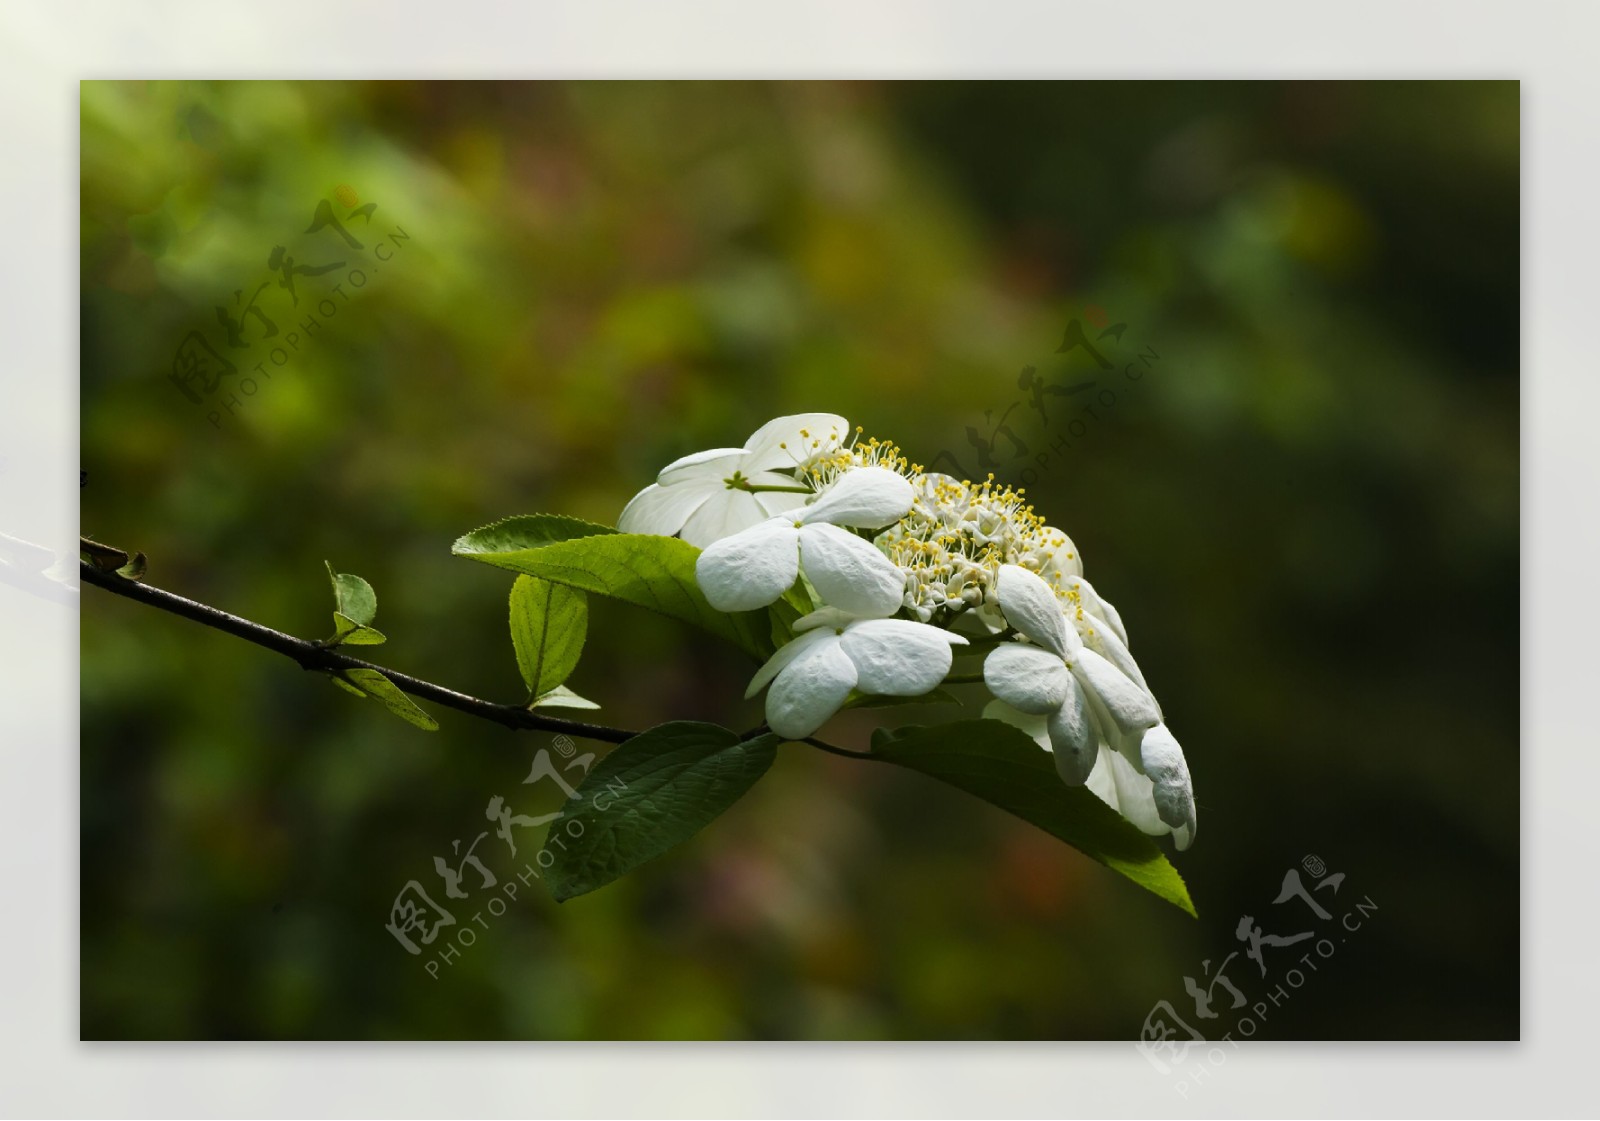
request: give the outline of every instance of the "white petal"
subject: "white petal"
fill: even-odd
[[[1126,630],[1120,615],[1110,601],[1100,598],[1098,614],[1107,622],[1126,648],[1128,645],[1128,638]]]
[[[885,617],[896,613],[904,596],[905,578],[900,569],[870,542],[830,524],[806,524],[799,531],[801,563],[808,578],[824,604],[840,608],[858,617]]]
[[[804,505],[810,496],[806,493],[792,493],[788,491],[754,491],[754,497],[768,516],[795,510]],[[769,486],[792,487],[798,485],[796,480],[790,476],[767,470],[746,470],[745,477],[752,486]]]
[[[725,486],[725,480],[742,467],[745,452],[741,449],[720,448],[694,453],[674,461],[659,472],[657,482],[663,486],[676,486],[690,481],[707,482],[716,482]]]
[[[1160,714],[1150,696],[1105,658],[1088,648],[1077,651],[1072,663],[1075,676],[1103,707],[1117,731],[1126,736],[1139,735],[1160,721]]]
[[[829,487],[801,514],[799,520],[807,524],[827,523],[860,528],[878,528],[899,521],[909,511],[914,499],[913,487],[903,476],[886,468],[871,466],[848,471]]]
[[[769,726],[780,735],[792,739],[800,739],[812,734],[836,712],[856,684],[857,678],[854,664],[841,648],[839,637],[828,632],[821,632],[823,636],[779,673],[768,692],[765,710]]]
[[[685,523],[680,533],[681,538],[702,549],[769,519],[770,515],[751,493],[724,488],[707,499]]]
[[[917,696],[933,690],[949,671],[952,661],[952,644],[966,644],[966,640],[945,630],[922,623],[891,619],[873,619],[854,623],[847,628],[841,640],[842,648],[856,666],[858,678],[857,686],[863,693],[892,696]]]
[[[985,659],[983,671],[985,684],[996,697],[1025,713],[1043,714],[1055,711],[1067,698],[1072,676],[1059,656],[1039,647],[1009,642],[996,647]]]
[[[1101,758],[1116,792],[1116,807],[1121,815],[1144,833],[1155,836],[1166,835],[1171,829],[1161,819],[1156,808],[1152,784],[1149,779],[1138,773],[1125,755],[1107,745],[1102,745]]]
[[[831,632],[824,630],[813,630],[799,635],[781,648],[764,664],[752,679],[745,694],[746,699],[752,697],[762,689],[780,672],[799,656],[807,651],[819,641],[829,637]]]
[[[1145,733],[1140,748],[1145,774],[1153,783],[1155,805],[1161,820],[1175,830],[1186,829],[1185,841],[1192,840],[1197,826],[1191,779],[1181,747],[1164,724],[1158,724]]]
[[[1088,633],[1082,637],[1087,646],[1107,659],[1141,688],[1150,693],[1149,687],[1138,666],[1124,643],[1104,619],[1090,613],[1086,609],[1084,619],[1088,626]],[[1103,601],[1097,607],[1104,607]],[[1151,699],[1155,699],[1152,692]]]
[[[1070,537],[1063,531],[1055,527],[1047,526],[1042,531],[1045,536],[1058,536],[1063,543],[1054,549],[1047,564],[1047,568],[1061,573],[1065,576],[1082,576],[1082,559]]]
[[[849,422],[837,414],[805,413],[776,418],[761,427],[746,443],[744,451],[748,468],[756,470],[780,469],[798,466],[813,456],[836,448],[849,434]]]
[[[696,562],[696,582],[713,607],[721,611],[751,610],[774,602],[793,584],[798,572],[798,532],[789,519],[780,517],[768,520],[709,546]]]
[[[982,714],[984,718],[998,720],[1018,728],[1033,739],[1043,750],[1052,751],[1052,746],[1047,734],[1047,721],[1045,716],[1024,713],[1003,701],[994,699],[985,707]]]
[[[1097,763],[1099,742],[1083,690],[1074,677],[1067,672],[1068,695],[1062,705],[1048,716],[1048,734],[1053,746],[1058,773],[1068,785],[1079,785],[1086,781]]]
[[[1026,637],[1058,655],[1065,656],[1073,652],[1080,641],[1066,622],[1063,612],[1063,605],[1043,579],[1031,571],[1015,565],[1003,565],[999,571],[996,585],[1001,608],[1009,624]]]
[[[1097,746],[1095,766],[1085,784],[1088,789],[1113,809],[1120,811],[1117,787],[1112,777],[1111,758],[1117,753],[1107,745],[1101,743]]]
[[[781,492],[758,492],[753,496],[768,516],[792,512],[802,507],[807,499],[804,494]]]
[[[1127,635],[1116,609],[1097,592],[1089,582],[1077,574],[1068,574],[1062,582],[1063,589],[1078,592],[1083,609],[1085,613],[1094,615],[1110,624],[1111,628],[1123,645],[1127,646]]]
[[[618,531],[625,533],[675,536],[692,514],[709,498],[721,489],[721,484],[691,483],[667,488],[653,483],[633,497],[618,518]]]

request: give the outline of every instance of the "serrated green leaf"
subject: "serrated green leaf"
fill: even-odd
[[[486,560],[491,557],[511,558],[560,542],[592,536],[616,534],[616,529],[563,515],[533,514],[510,517],[473,531],[457,539],[452,546],[452,554]],[[502,563],[501,567],[513,567]]]
[[[938,725],[876,730],[873,737],[873,756],[923,773],[972,794],[1035,825],[1194,916],[1195,909],[1184,882],[1155,843],[1084,787],[1070,787],[1062,782],[1048,753],[1017,728],[996,720],[985,719]]]
[[[372,627],[362,625],[338,612],[334,612],[335,630],[334,638],[327,643],[329,647],[348,644],[359,645],[376,645],[386,642],[386,636]]]
[[[563,846],[545,877],[557,902],[600,888],[692,836],[737,801],[771,766],[780,738],[773,734],[742,742],[734,731],[711,724],[684,721],[660,725],[622,744],[593,767],[551,828],[550,835],[563,838]],[[576,822],[582,827],[575,835],[567,824]]]
[[[561,684],[578,664],[585,639],[588,614],[586,594],[582,590],[524,574],[515,580],[510,597],[510,629],[520,671],[532,697],[544,696]]]
[[[700,550],[677,538],[607,532],[526,549],[498,552],[470,552],[460,554],[493,565],[639,606],[689,623],[736,644],[752,656],[764,659],[774,650],[767,609],[730,614],[712,609],[695,582],[694,569]]]
[[[343,671],[344,676],[364,693],[378,699],[394,714],[424,730],[437,731],[439,726],[435,720],[417,705],[391,681],[378,671],[369,669],[349,669]]]
[[[577,694],[562,684],[531,701],[530,707],[561,707],[583,709],[600,709],[600,705]]]
[[[361,626],[369,625],[375,617],[376,609],[375,592],[367,581],[357,575],[336,573],[330,562],[325,561],[336,598],[336,611]]]

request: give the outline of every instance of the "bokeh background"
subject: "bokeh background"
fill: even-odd
[[[1195,921],[1030,827],[918,775],[790,748],[744,801],[689,844],[611,887],[559,906],[531,886],[435,979],[384,930],[395,895],[413,879],[470,925],[473,907],[444,900],[432,860],[477,837],[494,794],[528,815],[556,809],[554,791],[520,785],[543,738],[444,713],[430,736],[264,650],[86,587],[82,590],[81,1031],[86,1038],[1131,1038],[1162,999],[1201,1030],[1183,984],[1233,953],[1241,914],[1282,935],[1313,925],[1299,904],[1272,905],[1285,872],[1311,853],[1347,877],[1329,908],[1378,907],[1257,1029],[1268,1039],[1515,1038],[1518,1034],[1518,88],[1515,83],[523,84],[85,82],[82,87],[82,528],[150,556],[149,582],[310,638],[331,627],[324,558],[377,587],[380,663],[498,700],[522,695],[505,622],[511,575],[449,556],[456,535],[511,513],[553,511],[606,522],[674,456],[731,443],[785,411],[834,410],[928,461],[944,450],[976,470],[971,427],[1004,477],[1077,540],[1096,588],[1115,601],[1194,772],[1202,820],[1196,847],[1176,858],[1201,912]],[[739,699],[753,666],[695,631],[600,602],[574,686],[623,727],[694,716],[745,728],[760,709]],[[175,354],[194,331],[238,369],[197,406],[169,380]],[[1086,419],[1087,396],[1047,396],[1042,416],[1018,385],[1026,365],[1049,384],[1116,394]],[[275,245],[326,275],[296,275],[296,306],[267,261]],[[1088,329],[1112,369],[1057,346],[1073,318]],[[1253,1002],[1271,988],[1242,955],[1226,971]],[[490,835],[477,851],[503,881],[521,868]],[[841,720],[836,740],[862,743],[876,715]],[[360,249],[312,221],[322,199]],[[229,347],[216,307],[241,319],[241,348]],[[1266,952],[1276,975],[1312,945]]]

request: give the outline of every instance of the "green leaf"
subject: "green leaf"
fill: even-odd
[[[770,623],[770,635],[774,651],[785,645],[794,637],[794,625],[799,619],[813,610],[811,598],[805,587],[805,579],[801,575],[779,600],[768,607]]]
[[[345,681],[355,686],[362,695],[374,697],[382,702],[394,714],[426,731],[437,731],[439,726],[435,720],[411,701],[409,697],[379,671],[370,669],[349,669],[342,671]]]
[[[334,590],[337,612],[347,617],[357,625],[364,626],[372,622],[376,612],[376,596],[369,583],[357,575],[336,573],[331,564],[325,561]]]
[[[689,623],[736,644],[752,656],[763,659],[774,650],[767,609],[730,614],[712,609],[695,582],[694,569],[700,550],[680,539],[651,535],[619,534],[604,532],[536,547],[497,552],[481,551],[457,552],[479,561],[639,606]]]
[[[343,690],[363,699],[367,699],[370,695],[345,679],[338,672],[330,672],[329,677],[334,684]]]
[[[780,738],[773,733],[742,742],[734,731],[712,724],[684,721],[663,724],[623,743],[593,767],[550,830],[565,841],[546,877],[555,900],[563,901],[602,887],[686,840],[736,802],[771,767]],[[577,834],[566,827],[571,821],[582,824]]]
[[[613,528],[561,515],[534,514],[511,517],[473,531],[457,539],[452,548],[452,554],[487,560],[492,557],[513,558],[555,543],[592,536],[616,534]],[[488,560],[504,567],[514,567],[496,560]]]
[[[510,629],[519,667],[532,697],[542,697],[560,685],[577,665],[585,641],[588,612],[586,594],[582,591],[546,580],[524,575],[517,578],[510,595]]]
[[[122,566],[116,569],[116,574],[132,581],[141,581],[146,573],[147,567],[147,558],[143,552],[136,552],[131,560]]]
[[[577,694],[562,684],[533,700],[528,707],[561,707],[583,709],[600,709],[600,705]]]
[[[334,616],[336,629],[333,638],[326,643],[330,647],[348,644],[359,645],[373,645],[385,643],[387,637],[373,628],[359,624],[344,614],[335,611]]]
[[[1050,755],[1019,729],[996,720],[987,719],[932,726],[877,730],[872,738],[875,757],[921,772],[974,795],[1035,825],[1194,916],[1196,911],[1184,883],[1151,837],[1145,835],[1084,787],[1069,787],[1060,780]]]

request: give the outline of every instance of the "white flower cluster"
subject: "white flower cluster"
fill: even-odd
[[[678,535],[702,548],[695,576],[710,605],[727,612],[763,608],[799,587],[815,608],[794,625],[795,636],[756,673],[746,696],[767,688],[766,715],[771,729],[794,740],[810,736],[854,695],[919,697],[935,689],[951,670],[954,648],[980,642],[991,647],[983,663],[983,681],[995,698],[983,714],[1018,726],[1052,754],[1063,781],[1087,787],[1147,834],[1172,834],[1179,849],[1188,848],[1197,829],[1192,784],[1183,754],[1132,655],[1119,613],[1084,580],[1078,551],[1065,533],[1045,524],[1017,491],[988,480],[976,484],[921,470],[890,443],[860,439],[843,417],[817,413],[778,418],[764,426],[740,449],[717,449],[679,459],[629,503],[618,523],[622,532]]]

